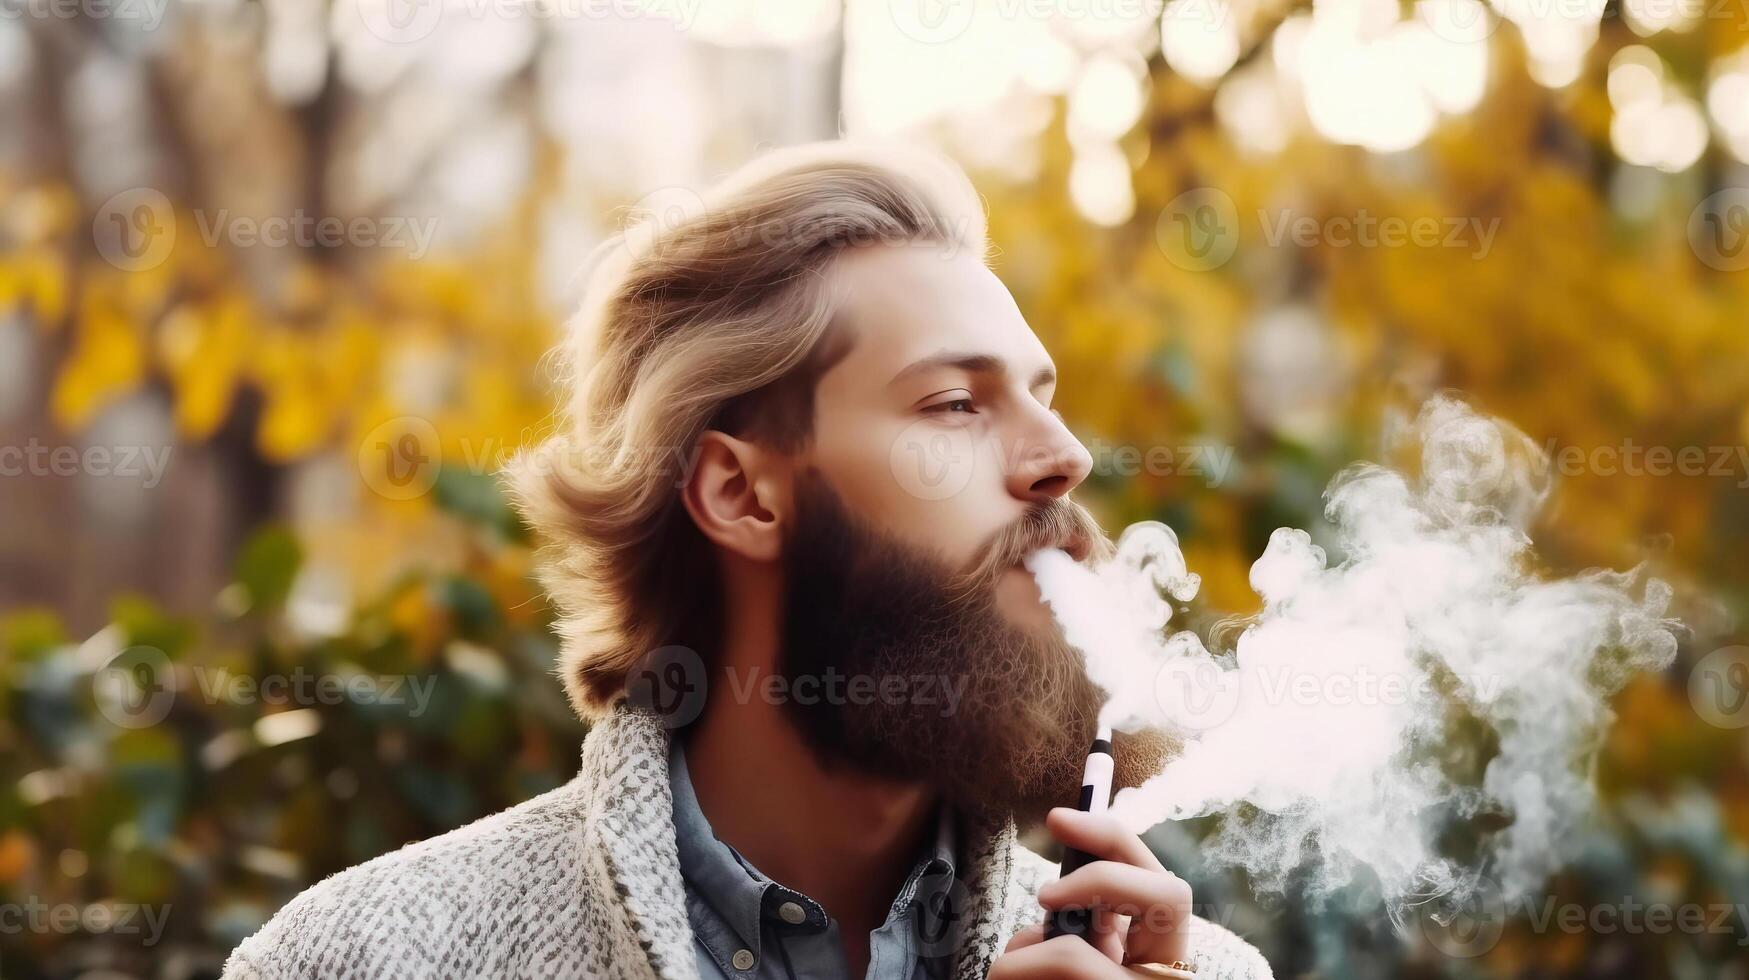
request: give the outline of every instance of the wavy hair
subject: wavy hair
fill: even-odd
[[[514,458],[506,475],[514,501],[543,542],[539,574],[559,616],[560,668],[572,704],[585,719],[600,716],[624,692],[627,679],[645,656],[667,645],[684,645],[707,654],[721,627],[721,594],[711,550],[680,502],[699,435],[713,428],[792,452],[811,439],[815,381],[849,346],[837,330],[827,271],[847,248],[925,245],[988,254],[983,204],[962,171],[943,157],[913,149],[832,142],[775,150],[744,167],[700,198],[690,214],[636,223],[599,249],[582,304],[556,353],[567,398],[556,436]]]

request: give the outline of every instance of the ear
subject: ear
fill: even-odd
[[[762,561],[775,561],[781,553],[783,515],[787,515],[787,475],[782,458],[756,445],[715,430],[707,430],[700,438],[696,448],[696,461],[682,493],[683,502],[693,521],[710,541],[745,558]]]

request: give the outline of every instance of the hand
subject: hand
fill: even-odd
[[[1189,961],[1188,928],[1193,896],[1188,884],[1164,868],[1142,841],[1108,816],[1057,807],[1047,816],[1046,827],[1063,845],[1081,850],[1096,858],[1081,869],[1039,888],[1038,901],[1049,910],[1079,906],[1094,909],[1093,928],[1087,941],[1068,935],[1045,941],[1042,923],[1018,933],[992,967],[990,980],[1018,980],[1043,977],[1095,980],[1149,976],[1128,966]]]

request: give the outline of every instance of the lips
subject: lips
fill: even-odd
[[[976,581],[987,582],[995,575],[1011,567],[1023,566],[1028,557],[1043,549],[1061,550],[1077,563],[1085,564],[1102,559],[1110,552],[1097,524],[1085,511],[1058,498],[1052,504],[1030,512],[995,534],[980,554],[967,566],[967,574]]]
[[[1063,538],[1056,546],[1065,552],[1074,560],[1078,562],[1086,562],[1091,554],[1091,542],[1085,537],[1078,535]]]
[[[1088,560],[1091,554],[1091,543],[1085,537],[1077,536],[1067,536],[1052,542],[1040,542],[1034,547],[1033,551],[1041,549],[1052,548],[1063,551],[1072,559],[1077,562],[1084,562]],[[1024,556],[1014,561],[1013,566],[1024,568],[1025,560]]]

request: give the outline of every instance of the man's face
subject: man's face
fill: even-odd
[[[855,515],[876,529],[935,554],[950,566],[963,567],[1001,530],[1044,503],[1063,497],[1088,475],[1091,456],[1050,408],[1056,385],[1053,363],[1000,281],[974,254],[935,247],[879,247],[852,249],[833,267],[841,320],[853,339],[849,352],[821,377],[816,392],[811,462]],[[996,584],[999,608],[1018,623],[1052,625],[1029,573],[1015,566]]]
[[[840,302],[854,345],[820,380],[813,445],[796,476],[796,519],[786,532],[784,626],[781,672],[790,678],[865,679],[864,698],[791,705],[792,716],[822,759],[891,778],[930,784],[966,808],[1036,818],[1047,806],[1073,802],[1103,694],[1086,678],[1079,654],[1065,642],[1020,560],[1039,547],[1059,547],[1084,555],[1102,536],[1089,514],[1063,497],[1088,473],[1088,456],[1048,406],[1054,387],[1050,361],[1002,286],[974,256],[947,257],[937,250],[883,248],[854,253],[840,267]],[[1141,756],[1119,743],[1120,769],[1131,770]]]

